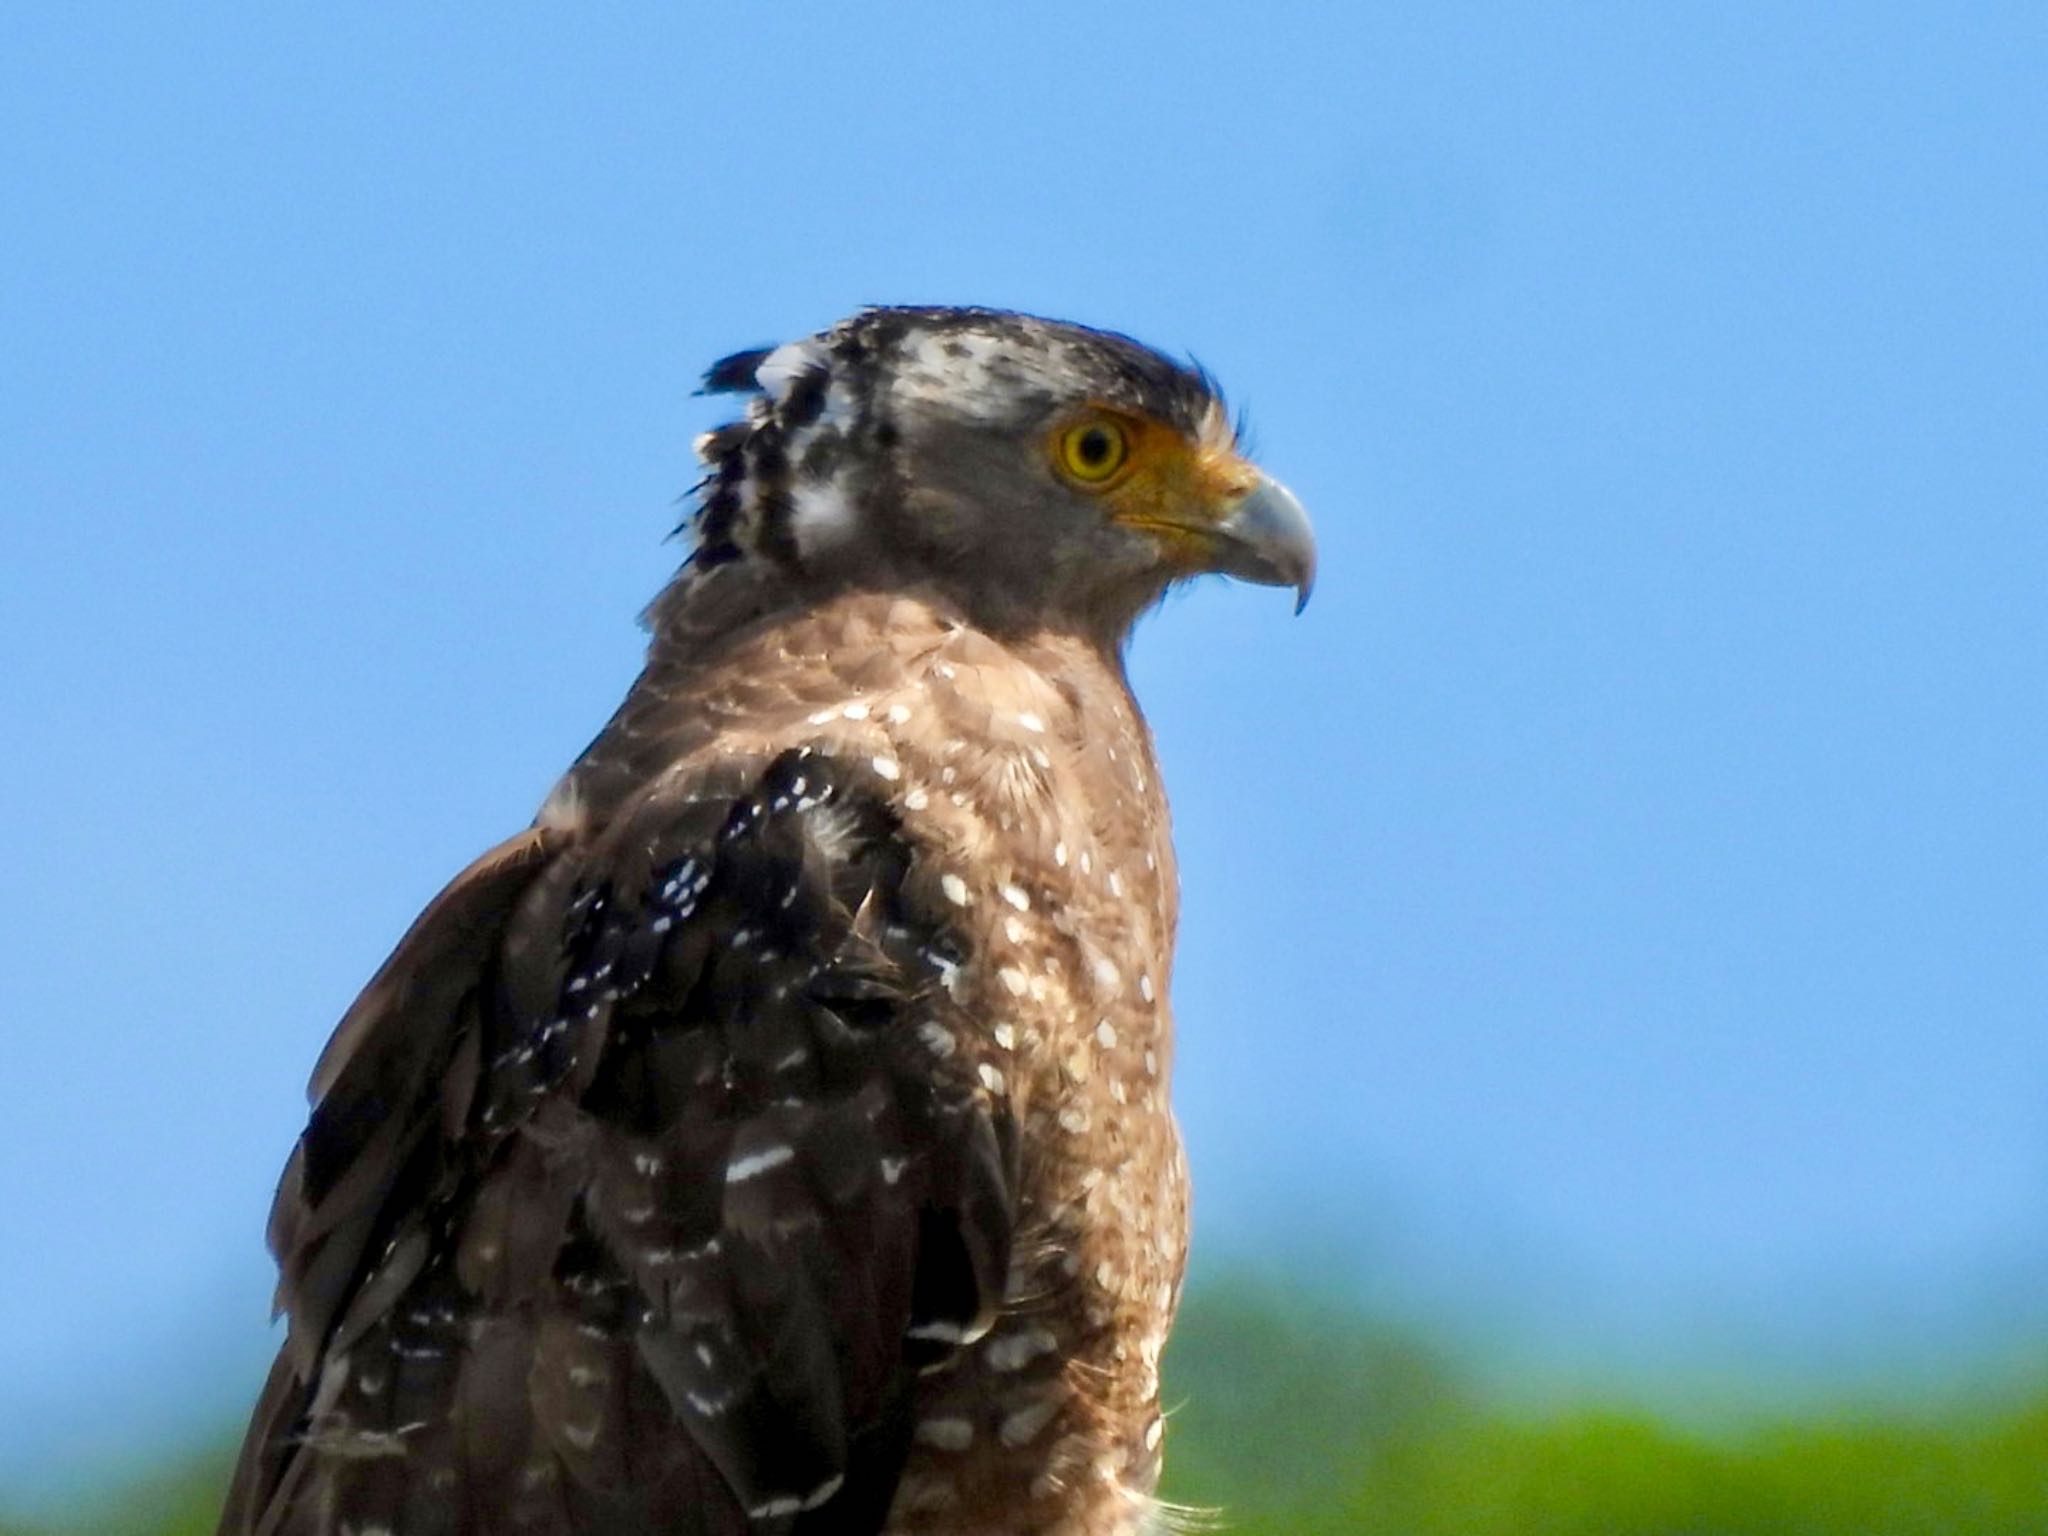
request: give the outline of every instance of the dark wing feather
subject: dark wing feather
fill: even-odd
[[[881,1528],[909,1438],[909,1392],[918,1372],[975,1334],[1001,1297],[1013,1217],[1014,1135],[973,1082],[924,1043],[930,1025],[963,1026],[943,979],[962,956],[944,914],[918,902],[909,845],[872,774],[798,748],[752,771],[657,784],[594,839],[535,832],[475,869],[430,908],[345,1022],[315,1079],[321,1095],[273,1219],[293,1333],[253,1423],[222,1532],[300,1536],[384,1527],[425,1536],[628,1532],[864,1536]]]
[[[313,1465],[293,1452],[308,1408],[309,1381],[345,1298],[353,1291],[372,1303],[379,1286],[363,1284],[364,1253],[380,1223],[402,1213],[410,1202],[396,1183],[426,1133],[419,1111],[433,1103],[438,1051],[447,1051],[512,908],[538,869],[563,846],[560,836],[536,827],[488,852],[456,877],[422,913],[337,1027],[311,1078],[314,1113],[284,1172],[270,1218],[269,1237],[282,1268],[276,1306],[290,1315],[290,1336],[258,1400],[223,1515],[221,1531],[265,1533],[293,1529],[286,1522],[300,1503]]]

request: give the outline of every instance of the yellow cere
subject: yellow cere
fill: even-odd
[[[1190,563],[1198,563],[1212,528],[1257,484],[1257,471],[1237,454],[1227,422],[1219,409],[1196,440],[1152,417],[1096,406],[1054,428],[1049,445],[1055,470],[1078,489],[1100,494],[1115,521],[1153,533],[1169,551],[1183,547]]]

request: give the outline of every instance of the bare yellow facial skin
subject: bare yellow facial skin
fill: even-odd
[[[1220,408],[1211,409],[1195,439],[1156,418],[1093,404],[1057,426],[1047,439],[1055,473],[1075,488],[1100,496],[1110,520],[1153,536],[1169,563],[1192,571],[1204,568],[1217,524],[1259,483],[1259,472],[1238,454],[1229,422]]]

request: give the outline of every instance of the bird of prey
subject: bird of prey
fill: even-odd
[[[532,826],[477,859],[429,905],[342,1020],[312,1076],[310,1120],[284,1172],[269,1226],[289,1333],[249,1427],[221,1528],[229,1536],[946,1536],[996,1532],[1123,1536],[1153,1524],[1162,1435],[1157,1369],[1183,1274],[1188,1192],[1168,1090],[1176,871],[1156,760],[1121,659],[1133,623],[1174,583],[1210,571],[1308,592],[1314,543],[1298,500],[1245,460],[1210,379],[1122,336],[1000,310],[869,309],[819,334],[717,363],[706,389],[746,396],[741,419],[704,435],[692,554],[650,608],[647,664],[613,718],[545,799]]]

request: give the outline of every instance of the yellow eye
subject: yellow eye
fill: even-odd
[[[1066,429],[1057,440],[1058,467],[1070,478],[1085,485],[1101,485],[1116,475],[1128,459],[1129,447],[1128,435],[1120,423],[1106,417],[1093,417]]]

